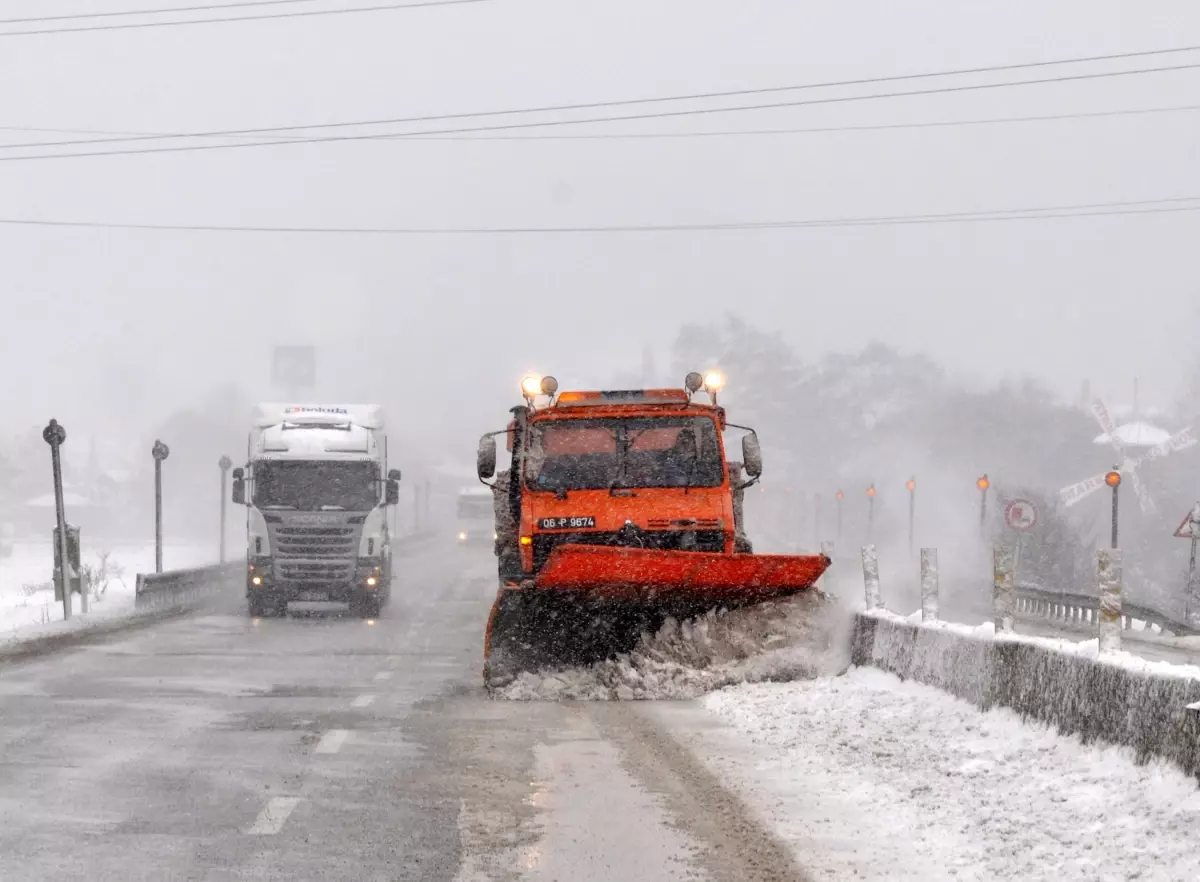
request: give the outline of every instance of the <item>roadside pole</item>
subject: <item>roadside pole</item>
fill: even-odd
[[[71,582],[69,574],[68,542],[63,490],[60,449],[66,438],[66,431],[55,419],[51,419],[45,428],[42,437],[51,449],[53,478],[57,520],[60,563],[58,576],[62,589],[64,620],[71,619]]]
[[[226,527],[227,477],[232,464],[231,458],[223,454],[218,462],[221,475],[220,486],[220,517],[219,562],[224,563],[226,559]]]
[[[813,548],[821,548],[821,497],[820,493],[814,493],[814,518],[813,541]]]
[[[1121,551],[1100,549],[1097,554],[1097,573],[1100,597],[1099,646],[1100,652],[1111,652],[1120,650],[1123,609],[1122,587],[1123,575]]]
[[[876,609],[882,605],[880,589],[878,558],[876,546],[868,544],[862,547],[861,551],[864,576],[864,593],[865,607],[868,611]]]
[[[837,523],[835,541],[840,543],[842,538],[842,517],[844,493],[840,488],[835,494],[837,517]]]
[[[907,481],[905,486],[909,493],[908,546],[910,557],[914,554],[915,515],[915,496],[916,482],[914,476]]]
[[[866,492],[868,500],[867,544],[873,543],[874,507],[876,489],[873,483],[867,488]]]
[[[155,465],[155,549],[156,573],[163,573],[163,547],[162,492],[162,463],[169,455],[169,448],[160,440],[156,440],[152,448],[152,455]]]
[[[976,484],[981,493],[980,516],[980,537],[986,536],[987,493],[990,486],[990,480],[985,472],[981,477],[977,479]]]
[[[1112,488],[1111,540],[1111,549],[1118,549],[1118,492],[1121,481],[1121,473],[1115,465],[1113,469],[1105,475],[1105,483]]]
[[[1173,535],[1177,538],[1190,539],[1190,551],[1187,581],[1187,597],[1185,609],[1185,623],[1194,630],[1200,631],[1200,580],[1197,576],[1196,568],[1197,556],[1197,546],[1200,539],[1200,502],[1197,502],[1184,518]]]

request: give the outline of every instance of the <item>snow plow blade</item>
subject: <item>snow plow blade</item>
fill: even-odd
[[[533,583],[536,590],[580,592],[597,599],[626,600],[679,599],[716,605],[768,599],[798,592],[813,586],[831,563],[825,556],[735,554],[578,545],[564,545],[555,549]]]
[[[587,664],[633,649],[643,631],[656,632],[669,616],[681,620],[704,614],[710,609],[743,607],[811,590],[831,563],[825,556],[732,554],[563,544],[552,552],[536,578],[500,589],[490,616],[485,641],[484,679],[489,688],[504,686],[522,672],[548,667]]]

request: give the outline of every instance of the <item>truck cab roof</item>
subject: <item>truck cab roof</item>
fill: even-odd
[[[383,457],[382,441],[383,417],[382,408],[377,405],[301,405],[282,403],[265,403],[255,407],[251,436],[250,455],[257,459],[339,460],[356,459],[379,459]]]

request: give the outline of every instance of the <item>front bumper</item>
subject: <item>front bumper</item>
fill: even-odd
[[[382,561],[359,562],[355,567],[352,578],[333,580],[280,578],[270,559],[249,562],[246,588],[248,596],[263,596],[276,603],[303,601],[349,602],[356,597],[375,595],[386,596],[388,592],[387,573]]]

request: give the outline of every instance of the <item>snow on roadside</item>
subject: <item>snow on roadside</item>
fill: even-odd
[[[681,736],[796,850],[798,860],[818,879],[895,880],[1054,880],[1137,879],[1149,882],[1200,878],[1200,852],[1194,844],[1200,809],[1198,783],[1164,762],[1137,766],[1128,749],[1088,746],[1003,710],[982,711],[941,691],[863,667],[843,676],[781,684],[756,684],[724,689],[702,699],[703,707],[729,724],[714,731],[695,730]]]
[[[0,648],[67,629],[83,627],[89,622],[119,618],[133,613],[136,573],[154,571],[154,546],[119,546],[112,548],[108,561],[110,576],[107,590],[100,599],[89,598],[90,608],[87,617],[80,615],[80,598],[75,594],[72,604],[73,616],[71,624],[64,624],[62,602],[55,600],[51,578],[53,562],[53,548],[48,544],[17,544],[12,556],[0,561]],[[190,546],[169,546],[163,550],[168,568],[183,568],[210,563],[214,554],[209,547]],[[98,552],[85,550],[81,556],[81,564],[99,569],[100,561]]]
[[[849,664],[850,614],[834,602],[824,602],[808,594],[791,599],[738,610],[722,610],[680,623],[670,619],[656,634],[645,634],[632,652],[585,667],[522,674],[511,684],[494,692],[494,698],[512,700],[626,700],[691,698],[734,683],[808,678],[844,670]]]

